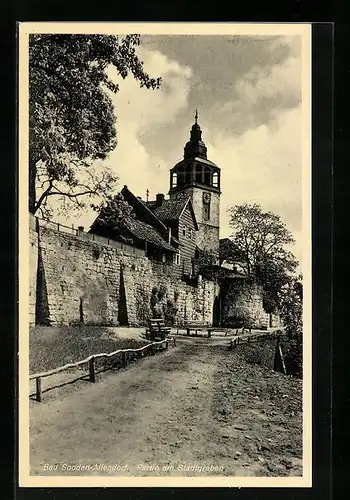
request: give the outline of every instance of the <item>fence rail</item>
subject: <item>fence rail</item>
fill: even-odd
[[[36,373],[29,376],[29,380],[33,380],[36,379],[36,400],[41,403],[42,399],[42,388],[41,384],[42,378],[48,377],[68,369],[77,367],[88,363],[89,367],[89,379],[92,383],[96,381],[96,371],[95,360],[101,358],[110,358],[119,354],[122,356],[122,364],[125,369],[127,366],[127,353],[134,353],[141,352],[158,345],[165,345],[165,350],[167,350],[171,340],[173,347],[177,345],[174,337],[173,337],[159,341],[153,342],[142,347],[133,349],[119,349],[110,353],[100,353],[88,356],[86,359],[72,363],[69,363],[60,367],[44,372]]]
[[[30,214],[29,222],[29,226],[32,230],[37,231],[39,227],[43,227],[51,229],[63,233],[72,235],[78,237],[104,245],[108,245],[126,252],[126,253],[141,256],[145,256],[146,254],[144,250],[134,247],[125,243],[120,242],[112,239],[103,237],[95,234],[86,232],[80,229],[73,226],[68,226],[56,222],[50,221],[34,216]]]
[[[250,335],[250,334],[244,337],[240,336],[233,337],[230,341],[230,349],[232,350],[241,344],[253,343],[256,342],[265,341],[269,339],[277,339],[277,338],[281,339],[283,336],[283,334],[279,332],[273,331],[275,332],[267,332]]]

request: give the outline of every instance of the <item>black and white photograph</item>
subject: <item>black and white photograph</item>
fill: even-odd
[[[19,279],[20,283],[19,382],[19,480],[21,486],[311,486],[311,45],[310,24],[116,23],[25,23],[19,24]]]

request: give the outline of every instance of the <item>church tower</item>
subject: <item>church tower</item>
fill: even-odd
[[[202,132],[198,122],[198,113],[196,109],[195,120],[190,133],[190,139],[185,146],[184,151],[184,158],[170,170],[170,189],[169,193],[171,200],[184,194],[190,197],[198,224],[197,241],[197,246],[203,250],[208,251],[217,256],[219,251],[219,232],[220,210],[220,168],[207,158],[207,149],[202,139]]]

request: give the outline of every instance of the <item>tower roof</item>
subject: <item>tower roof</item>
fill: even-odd
[[[187,143],[184,149],[184,158],[173,167],[170,171],[170,187],[169,194],[177,193],[191,186],[198,186],[214,192],[220,193],[220,168],[207,158],[207,149],[202,139],[202,132],[198,120],[198,111],[196,108],[195,117],[195,122],[192,126],[190,134],[190,139]]]
[[[190,134],[190,139],[187,143],[184,149],[184,158],[191,158],[198,157],[206,159],[207,157],[207,149],[202,139],[202,131],[198,122],[198,111],[196,107],[195,122],[192,127]]]

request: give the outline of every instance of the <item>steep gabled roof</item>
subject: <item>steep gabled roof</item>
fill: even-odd
[[[91,226],[89,232],[104,233],[100,235],[107,235],[111,238],[118,238],[119,236],[130,237],[142,241],[146,241],[154,245],[172,252],[177,251],[178,241],[175,237],[171,235],[171,242],[168,241],[169,235],[168,227],[153,213],[141,199],[136,197],[132,192],[128,190],[126,185],[121,192],[125,200],[133,209],[134,217],[128,217],[124,218],[123,222],[118,228],[108,227],[110,225],[101,224],[101,217],[104,216],[100,213]]]
[[[125,185],[121,191],[123,195],[125,200],[134,208],[136,214],[140,219],[141,211],[144,216],[144,220],[147,224],[151,224],[155,227],[160,231],[165,233],[166,235],[168,230],[166,225],[157,217],[142,199],[137,197],[130,191],[126,185]]]
[[[183,197],[175,198],[164,200],[161,205],[157,205],[156,201],[147,202],[148,206],[156,216],[159,219],[163,222],[168,223],[179,220],[186,207],[189,206],[196,230],[198,230],[198,226],[190,198],[185,196]]]
[[[151,226],[135,218],[136,219],[129,218],[126,222],[126,227],[130,234],[135,237],[142,241],[146,241],[164,249],[175,252],[177,250],[173,246],[166,242],[158,232]]]

